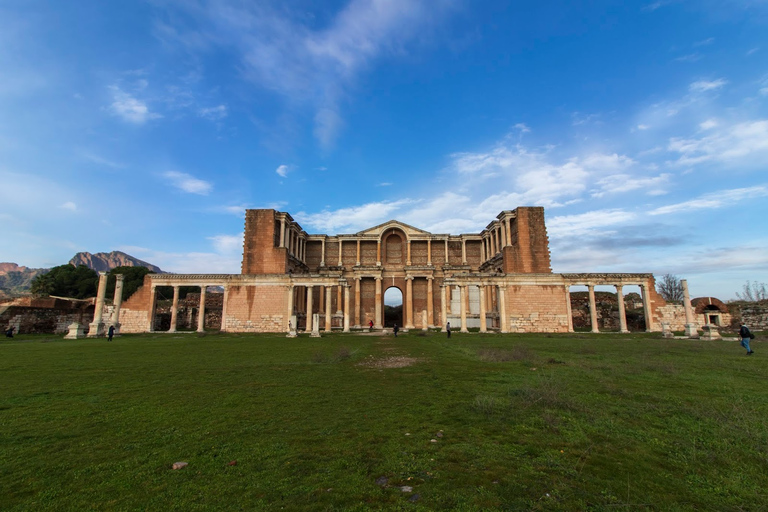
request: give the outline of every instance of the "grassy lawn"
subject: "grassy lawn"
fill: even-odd
[[[488,335],[455,333],[449,341],[441,334],[410,332],[399,337],[334,334],[318,339],[263,335],[126,335],[110,343],[103,340],[67,341],[53,336],[22,336],[0,343],[0,510],[494,510],[768,510],[768,351],[760,341],[753,344],[756,354],[747,358],[738,343],[661,339],[659,334]],[[178,460],[190,463],[181,470],[170,469]]]

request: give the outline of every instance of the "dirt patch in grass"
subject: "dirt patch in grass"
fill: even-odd
[[[363,366],[371,368],[401,368],[410,366],[420,361],[420,359],[406,356],[394,356],[392,357],[388,357],[377,359],[370,359],[358,364],[358,366]]]

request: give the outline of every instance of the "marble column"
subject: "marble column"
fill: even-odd
[[[466,240],[462,238],[462,265],[467,265],[466,248]]]
[[[205,320],[205,306],[206,294],[207,286],[203,285],[201,287],[199,308],[198,309],[198,321],[197,332],[204,332]]]
[[[326,240],[324,236],[321,241],[321,258],[320,267],[324,267],[326,266],[325,261]]]
[[[461,308],[460,306],[461,322],[461,327],[460,332],[464,333],[468,332],[467,323],[467,310],[466,303],[467,289],[466,285],[460,285],[460,300]]]
[[[349,313],[350,307],[349,286],[350,285],[346,284],[343,286],[344,290],[344,299],[343,322],[343,332],[350,332],[350,317]]]
[[[567,318],[568,332],[574,332],[573,323],[573,318],[571,302],[570,289],[570,285],[565,285],[565,295],[567,310]]]
[[[405,320],[405,329],[414,329],[415,327],[413,319],[413,287],[412,285],[414,277],[410,276],[405,277],[406,283],[406,305],[407,317]]]
[[[283,217],[280,221],[280,245],[279,245],[281,248],[285,247],[285,220]]]
[[[148,315],[148,327],[147,332],[154,332],[154,320],[156,309],[156,286],[152,283],[150,291],[150,305]]]
[[[115,292],[113,302],[114,307],[111,324],[115,330],[115,335],[119,334],[121,325],[119,320],[124,286],[124,274],[116,274],[116,279]]]
[[[432,266],[431,249],[431,239],[428,239],[427,242],[428,242],[427,249],[427,264],[428,266]]]
[[[361,278],[356,276],[355,281],[355,295],[354,318],[354,324],[355,328],[359,329],[361,327],[360,322],[361,314],[360,316],[361,300]]]
[[[441,309],[441,332],[446,332],[447,317],[447,313],[445,305],[445,301],[446,293],[445,289],[447,288],[445,284],[440,284]]]
[[[220,332],[227,332],[226,318],[228,298],[229,289],[229,285],[224,285],[224,291],[222,300],[223,300],[222,310],[221,323]]]
[[[591,332],[596,333],[600,332],[599,331],[597,314],[596,305],[594,285],[588,285],[589,295],[589,302],[591,325]]]
[[[407,266],[411,266],[411,241],[409,240],[407,240],[407,253],[406,264]]]
[[[646,332],[653,332],[653,323],[651,311],[650,306],[650,298],[648,292],[648,286],[649,285],[645,284],[640,285],[641,291],[641,296],[643,303],[644,316],[645,320],[646,328]]]
[[[448,265],[449,263],[449,253],[448,244],[448,240],[446,237],[445,244],[445,265]]]
[[[502,333],[506,333],[509,332],[508,321],[506,311],[505,290],[503,286],[498,286],[498,303],[500,318],[500,328]]]
[[[361,264],[361,243],[359,239],[357,241],[357,257],[356,266],[360,266]]]
[[[506,233],[506,224],[503,220],[500,224],[501,244],[500,243],[502,250],[506,243],[507,236]]]
[[[336,265],[340,267],[343,266],[342,253],[342,249],[343,241],[339,237],[338,242],[339,246],[338,257],[338,265]]]
[[[306,286],[307,293],[306,304],[307,304],[305,316],[306,316],[305,332],[312,332],[313,328],[313,285]]]
[[[687,280],[681,280],[683,290],[684,300],[685,318],[686,316],[685,334],[687,337],[696,339],[699,338],[699,333],[693,321],[693,315],[691,302],[688,287]]]
[[[104,336],[105,326],[102,320],[103,316],[103,312],[107,283],[107,272],[99,272],[99,279],[93,320],[89,328],[88,337],[99,337]]]
[[[382,264],[381,251],[381,239],[377,240],[377,266],[379,266],[379,268]]]
[[[173,298],[171,312],[171,324],[168,332],[177,332],[178,312],[179,290],[179,285],[173,285]]]
[[[628,333],[625,308],[624,301],[623,290],[622,292],[623,286],[621,285],[615,285],[617,296],[617,300],[619,309],[620,331],[622,333]]]
[[[434,308],[433,285],[433,277],[429,276],[427,279],[427,326],[430,328],[434,327]]]
[[[479,296],[480,318],[480,332],[487,332],[486,313],[486,308],[485,285],[478,285]]]
[[[294,304],[295,288],[292,284],[288,285],[287,310],[287,318],[290,320],[294,314]],[[297,325],[293,325],[288,328],[289,331],[297,329]]]
[[[375,327],[377,329],[382,329],[382,277],[375,277],[375,315],[376,317],[374,321]]]
[[[325,287],[326,292],[325,305],[325,331],[329,333],[332,331],[331,303],[332,297],[332,290],[330,286]]]
[[[340,285],[336,287],[337,289],[337,313],[341,313],[342,311],[342,293],[343,295],[342,288],[344,288]]]

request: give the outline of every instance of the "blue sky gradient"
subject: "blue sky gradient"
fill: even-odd
[[[554,272],[669,272],[689,280],[692,295],[732,299],[748,279],[768,283],[768,4],[767,0],[555,1],[366,0],[328,1],[155,0],[130,2],[7,0],[0,3],[0,260],[41,268],[66,263],[76,252],[121,250],[173,272],[239,273],[245,208],[273,207],[291,213],[309,233],[351,233],[393,218],[436,233],[478,233],[502,210],[528,205],[545,206]]]

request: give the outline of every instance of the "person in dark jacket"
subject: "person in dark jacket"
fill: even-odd
[[[114,335],[115,329],[113,325],[110,325],[109,329],[108,330],[108,341],[112,341]]]
[[[399,329],[398,325],[396,324],[395,323],[393,329],[394,337],[397,337]]]
[[[742,323],[739,332],[739,336],[741,340],[741,344],[747,351],[746,355],[750,355],[754,353],[750,348],[750,340],[753,336],[752,334],[746,325]]]

